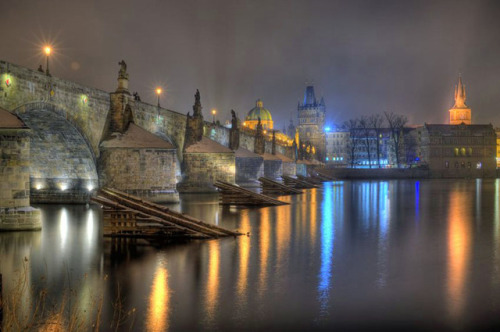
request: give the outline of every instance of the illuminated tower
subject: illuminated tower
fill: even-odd
[[[450,124],[455,125],[463,123],[467,125],[471,125],[471,109],[467,106],[465,102],[466,100],[466,96],[465,87],[463,86],[461,76],[459,76],[458,84],[455,88],[455,102],[453,107],[449,110],[450,118]]]
[[[315,96],[314,87],[311,85],[306,87],[303,103],[298,103],[298,124],[297,128],[299,133],[300,141],[303,142],[310,142],[315,147],[316,153],[316,158],[320,161],[324,162],[326,144],[324,131],[325,119],[325,114],[326,110],[325,103],[323,98],[318,102]]]

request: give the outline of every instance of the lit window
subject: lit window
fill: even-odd
[[[480,162],[479,162],[476,164],[476,168],[479,169],[483,168],[482,167],[482,163]]]

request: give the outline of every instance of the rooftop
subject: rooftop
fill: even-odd
[[[204,136],[203,136],[201,141],[198,142],[186,148],[185,152],[188,153],[230,153],[234,152],[230,149]]]
[[[19,129],[28,129],[28,126],[16,115],[4,109],[0,108],[0,128]]]
[[[149,132],[133,123],[132,122],[127,130],[124,134],[118,134],[114,137],[101,143],[101,146],[105,148],[145,148],[168,149],[175,149],[175,146],[169,142]]]

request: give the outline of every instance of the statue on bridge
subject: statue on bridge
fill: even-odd
[[[231,126],[229,140],[229,145],[230,149],[234,151],[238,149],[239,147],[239,136],[238,121],[234,110],[231,110],[232,119],[231,120]]]
[[[231,110],[232,119],[231,120],[231,128],[234,129],[238,129],[238,127],[237,118],[234,110]]]
[[[256,131],[254,143],[254,152],[258,154],[263,155],[265,152],[265,141],[263,132],[263,128],[260,117],[258,117],[258,122],[256,126]]]
[[[124,60],[121,60],[118,64],[120,65],[119,76],[119,78],[126,79],[128,79],[127,66],[127,65]]]
[[[200,93],[197,88],[195,95],[195,102],[193,106],[193,115],[187,114],[186,123],[185,137],[184,144],[184,150],[191,145],[196,143],[202,140],[203,134],[203,126],[204,122],[202,112]]]

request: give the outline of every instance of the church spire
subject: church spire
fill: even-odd
[[[466,94],[464,84],[463,86],[461,75],[459,75],[458,84],[455,88],[455,103],[454,108],[465,108],[469,107],[465,104],[466,98]]]

